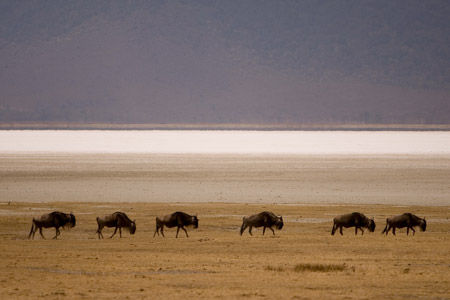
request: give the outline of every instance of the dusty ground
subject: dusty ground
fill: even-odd
[[[450,159],[446,157],[352,157],[180,156],[0,155],[0,299],[167,299],[195,298],[214,299],[375,299],[450,299]],[[32,218],[54,210],[71,211],[77,216],[77,226],[70,230],[63,230],[59,240],[49,240],[54,234],[54,229],[44,229],[45,241],[37,234],[35,240],[27,240]],[[122,238],[97,240],[95,216],[118,211],[124,211],[137,222],[137,233],[132,237],[125,231]],[[188,229],[190,237],[186,238],[183,233],[175,240],[175,229],[166,230],[166,238],[153,237],[155,216],[166,214],[178,210],[199,214],[199,229]],[[244,215],[255,213],[267,209],[283,215],[286,226],[273,237],[270,232],[261,237],[262,230],[254,230],[253,238],[246,233],[241,237],[238,232]],[[376,232],[355,236],[352,230],[344,230],[344,236],[330,236],[332,219],[335,215],[358,210],[376,219]],[[407,211],[425,216],[428,222],[427,231],[406,236],[406,230],[399,230],[396,236],[381,234],[386,217]],[[311,270],[302,270],[304,264],[318,264]],[[339,270],[318,271],[320,267],[335,267]],[[104,229],[105,237],[113,233],[111,229]]]

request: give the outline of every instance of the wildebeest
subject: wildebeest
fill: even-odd
[[[396,216],[389,218],[386,219],[386,225],[382,233],[386,233],[386,236],[391,229],[392,227],[392,232],[394,236],[395,234],[395,229],[398,228],[402,228],[407,227],[407,235],[409,235],[409,229],[413,230],[413,235],[415,235],[415,231],[413,227],[415,226],[419,226],[422,232],[426,230],[426,220],[416,216],[416,215],[409,213],[404,213],[404,214]]]
[[[276,235],[272,227],[274,227],[280,231],[284,225],[282,216],[277,216],[271,212],[266,212],[266,211],[254,215],[248,216],[243,218],[243,222],[240,231],[241,237],[244,231],[248,226],[250,235],[252,235],[252,227],[263,227],[263,236],[267,227],[268,228]]]
[[[34,240],[35,233],[39,228],[39,232],[43,239],[45,238],[42,232],[42,228],[48,228],[55,227],[56,231],[56,235],[52,238],[56,240],[60,233],[59,228],[61,227],[65,228],[66,227],[74,227],[76,224],[76,218],[72,213],[68,214],[57,211],[47,214],[42,215],[40,218],[33,218],[30,232],[28,238],[32,237]]]
[[[347,228],[351,227],[355,227],[355,235],[357,234],[357,230],[360,229],[363,235],[364,232],[363,227],[368,228],[369,232],[373,232],[376,226],[374,220],[367,218],[364,214],[357,212],[346,214],[335,217],[333,221],[334,222],[331,234],[333,236],[337,229],[339,228],[341,236],[343,234],[342,229],[343,227]]]
[[[194,226],[194,228],[198,228],[198,219],[196,215],[192,216],[183,212],[174,212],[174,213],[167,215],[161,218],[156,217],[156,227],[154,235],[159,234],[159,230],[164,238],[165,237],[163,231],[164,225],[169,228],[174,228],[176,225],[177,229],[176,237],[177,239],[180,228],[185,231],[186,237],[188,237],[188,234],[184,226]]]
[[[122,237],[121,232],[121,228],[125,228],[129,230],[130,234],[134,234],[136,230],[136,223],[129,218],[125,213],[121,212],[115,212],[115,213],[101,217],[97,217],[98,228],[97,232],[99,239],[103,237],[101,230],[106,226],[107,228],[115,227],[114,233],[109,237],[111,238],[115,235],[118,228],[119,230],[120,237]]]

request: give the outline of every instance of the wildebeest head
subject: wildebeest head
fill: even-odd
[[[193,224],[194,228],[198,228],[198,219],[196,215],[194,216],[192,216],[191,223],[192,226]]]
[[[129,231],[130,229],[130,234],[134,235],[133,234],[135,233],[136,229],[136,225],[135,220],[130,223]]]
[[[370,232],[374,232],[376,225],[373,219],[370,219],[367,227],[369,231]]]
[[[425,219],[422,219],[420,222],[419,226],[420,226],[421,231],[425,231],[426,229],[427,224]]]
[[[278,217],[278,219],[276,223],[276,227],[279,231],[280,230],[282,229],[284,224],[282,216]]]
[[[75,227],[76,223],[76,219],[72,212],[68,215],[68,220],[64,227]]]

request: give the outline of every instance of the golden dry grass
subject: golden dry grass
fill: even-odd
[[[2,275],[0,293],[4,299],[37,299],[41,297],[76,299],[128,299],[197,298],[214,299],[227,298],[334,299],[411,299],[448,299],[450,282],[450,225],[448,217],[450,207],[390,207],[374,205],[346,206],[254,205],[214,203],[203,204],[121,203],[44,203],[40,204],[12,203],[3,206],[0,226]],[[70,230],[63,230],[59,240],[42,240],[38,234],[33,241],[27,239],[32,217],[56,209],[75,212],[78,226]],[[126,211],[130,217],[137,220],[137,233],[133,236],[123,231],[123,238],[116,236],[111,239],[97,240],[95,216],[118,210]],[[175,240],[175,229],[166,229],[166,238],[154,237],[154,217],[175,210],[199,213],[200,225],[197,230],[188,229],[190,237],[186,238],[183,232]],[[330,236],[332,215],[355,210],[363,211],[369,216],[374,216],[378,225],[376,232],[355,236],[353,230],[345,230],[343,235]],[[247,232],[241,237],[239,231],[243,214],[270,210],[284,215],[286,226],[274,236],[270,232],[262,236],[262,230],[254,230],[253,238]],[[406,236],[406,230],[399,230],[396,236],[380,234],[385,217],[405,211],[413,211],[428,218],[428,231]],[[54,229],[44,229],[47,239],[54,235]],[[113,229],[104,229],[104,236],[112,235]],[[311,223],[312,219],[323,220]]]
[[[0,298],[5,299],[194,299],[450,299],[450,205],[432,206],[406,204],[409,198],[413,204],[427,197],[441,203],[449,193],[449,158],[428,158],[368,157],[364,158],[300,157],[224,157],[220,159],[192,157],[163,157],[39,156],[32,156],[5,156],[1,157],[0,214]],[[33,217],[53,210],[72,211],[77,217],[77,226],[70,230],[62,230],[59,240],[49,240],[54,234],[54,229],[44,229],[45,241],[37,234],[34,240],[27,239]],[[125,231],[122,238],[97,240],[95,217],[116,211],[124,211],[137,222],[137,233],[132,237]],[[175,229],[165,229],[166,237],[153,237],[155,217],[178,210],[198,213],[199,229],[188,229],[190,237],[186,238],[183,232],[175,240]],[[375,219],[377,226],[375,232],[355,236],[352,229],[344,230],[344,236],[330,234],[333,216],[358,210]],[[242,216],[268,210],[283,215],[285,227],[274,236],[268,231],[264,237],[261,229],[254,229],[254,236],[239,234]],[[406,230],[398,230],[397,236],[381,234],[386,217],[409,211],[427,218],[427,231],[406,236]],[[358,199],[363,199],[383,204],[357,204]],[[113,233],[113,229],[104,229],[105,238]],[[335,204],[324,199],[336,199]],[[388,204],[390,198],[396,205]]]

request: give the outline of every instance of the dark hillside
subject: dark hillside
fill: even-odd
[[[449,124],[450,118],[450,3],[446,1],[226,1],[114,1],[1,1],[0,9],[0,122],[33,121],[124,123],[420,123]]]

